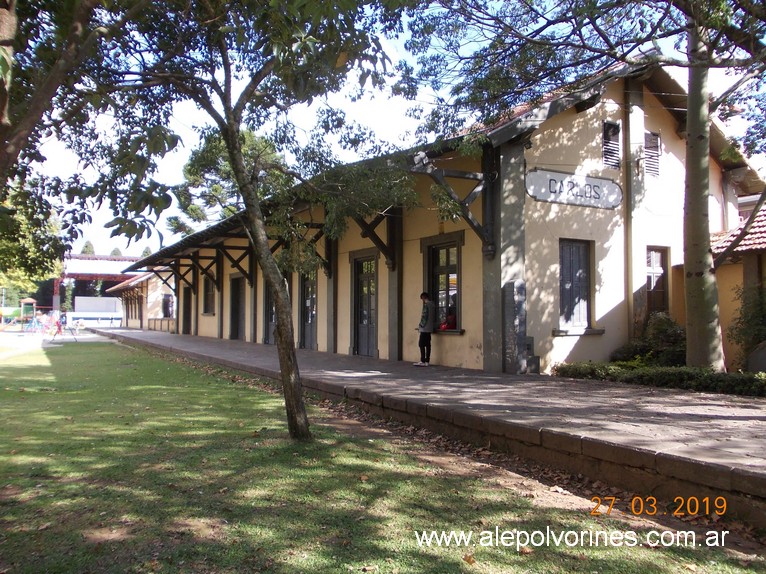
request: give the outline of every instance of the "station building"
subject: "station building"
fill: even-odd
[[[422,148],[411,155],[419,206],[406,210],[395,206],[375,218],[350,220],[347,232],[337,241],[322,236],[323,207],[308,204],[299,215],[314,225],[312,243],[324,263],[314,271],[286,276],[291,292],[297,346],[327,352],[409,361],[419,360],[416,328],[421,313],[420,292],[428,291],[438,306],[440,327],[433,337],[432,364],[505,372],[549,372],[555,363],[607,359],[611,352],[641,332],[650,313],[663,310],[683,325],[683,226],[686,96],[684,87],[660,66],[618,67],[572,92],[563,92],[537,104],[513,111],[503,122],[486,130],[486,144],[480,157],[461,156],[455,149]],[[176,333],[243,340],[258,344],[274,344],[274,315],[270,297],[242,224],[239,213],[135,263],[127,269],[172,274],[177,314]],[[722,154],[729,142],[718,122],[711,129],[711,191],[709,203],[711,233],[725,233],[739,226],[738,198],[762,192],[764,183],[744,159]],[[431,192],[435,184],[458,201],[459,217],[444,221]],[[728,272],[725,300],[741,274]],[[274,239],[272,252],[284,247],[281,240]]]

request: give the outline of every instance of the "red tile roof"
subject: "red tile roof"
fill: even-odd
[[[766,251],[766,205],[759,210],[759,211],[754,221],[747,234],[740,244],[735,248],[733,253],[740,253],[756,251]],[[714,253],[718,254],[724,251],[732,242],[736,237],[747,221],[743,221],[737,228],[731,231],[711,236],[711,246]]]

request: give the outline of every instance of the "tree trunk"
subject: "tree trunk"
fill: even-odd
[[[279,289],[275,290],[272,286],[277,322],[277,332],[276,341],[278,352],[287,419],[290,436],[295,439],[307,440],[311,438],[308,419],[303,398],[303,393],[296,353],[292,314],[288,288],[280,273]]]
[[[708,70],[708,58],[706,48],[700,37],[700,32],[690,21],[689,44],[689,85],[687,125],[685,202],[684,209],[684,255],[687,355],[687,366],[708,367],[718,371],[725,371],[719,312],[717,286],[710,243],[709,218],[710,121],[709,117]]]
[[[306,440],[311,438],[307,413],[303,397],[303,393],[296,352],[292,313],[288,288],[270,249],[265,225],[255,189],[251,184],[240,186],[248,218],[247,224],[259,265],[263,272],[266,283],[272,291],[274,301],[277,323],[276,341],[280,365],[280,369],[289,433],[293,439]]]
[[[240,135],[241,121],[241,110],[232,108],[230,102],[224,102],[225,114],[219,117],[214,111],[210,116],[216,118],[226,145],[230,162],[245,208],[249,238],[252,243],[259,266],[263,273],[266,284],[272,291],[277,323],[276,341],[280,365],[281,380],[285,404],[289,434],[293,439],[306,440],[312,439],[304,399],[296,352],[292,313],[288,288],[270,248],[266,225],[261,206],[255,179],[249,176],[250,171],[245,165]],[[205,100],[204,94],[198,100]]]

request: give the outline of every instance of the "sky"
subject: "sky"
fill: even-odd
[[[371,95],[356,102],[351,102],[341,95],[333,96],[329,102],[342,106],[348,117],[374,130],[382,140],[404,147],[413,144],[417,122],[407,117],[407,110],[415,104],[400,97],[390,98],[381,94]],[[91,212],[93,222],[83,228],[83,236],[73,246],[72,253],[80,253],[86,241],[91,241],[97,254],[108,255],[117,247],[123,255],[139,256],[148,247],[154,252],[179,240],[180,236],[172,236],[165,223],[166,217],[178,212],[171,207],[164,214],[152,235],[129,243],[125,237],[110,237],[111,230],[103,226],[113,218],[108,208]],[[198,111],[190,101],[177,106],[169,125],[171,129],[181,137],[181,144],[172,152],[160,160],[155,179],[163,184],[174,185],[183,182],[183,167],[199,140],[194,128],[207,123],[205,114]],[[77,158],[57,141],[51,140],[44,144],[42,151],[47,160],[41,169],[44,173],[66,177],[80,169]],[[291,120],[308,131],[315,123],[315,106],[301,105],[290,111]],[[351,162],[358,159],[349,154],[341,155],[343,161]]]

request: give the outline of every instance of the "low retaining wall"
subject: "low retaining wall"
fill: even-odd
[[[150,330],[167,332],[171,333],[175,333],[176,329],[176,320],[172,318],[148,318],[148,329]]]
[[[480,414],[460,403],[430,402],[422,399],[383,395],[357,387],[303,378],[304,387],[326,399],[349,402],[372,414],[436,432],[445,436],[502,452],[510,453],[554,467],[581,474],[597,481],[629,491],[642,498],[653,496],[659,501],[657,514],[670,515],[681,504],[709,499],[711,509],[716,498],[725,497],[727,506],[726,516],[733,516],[756,527],[766,528],[766,474],[742,468],[710,463],[661,451],[624,445],[578,433],[525,425],[496,416]],[[631,500],[619,501],[622,511],[629,510]],[[593,494],[608,497],[608,492]]]

